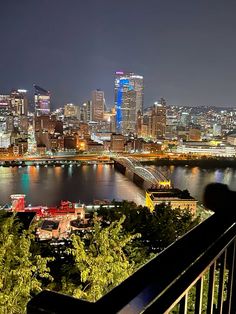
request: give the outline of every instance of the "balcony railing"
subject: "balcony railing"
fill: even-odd
[[[42,291],[28,303],[27,314],[48,313],[83,313],[84,310],[88,313],[175,313],[225,313],[236,314],[236,308],[236,220],[231,211],[233,199],[236,198],[232,191],[228,194],[223,196],[232,200],[230,210],[220,210],[174,243],[127,279],[95,303],[85,301],[50,291]],[[210,207],[217,207],[217,203],[210,201]],[[219,198],[220,193],[218,191],[215,198]],[[224,202],[220,199],[219,206]],[[212,193],[208,194],[212,197]]]

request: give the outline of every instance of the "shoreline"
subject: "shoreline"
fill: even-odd
[[[143,161],[142,164],[145,165],[166,166],[172,166],[170,165],[177,166],[183,166],[181,167],[188,166],[193,167],[210,168],[231,168],[236,169],[236,158],[234,159],[221,159],[223,158],[215,159],[167,159],[162,158],[164,159],[159,159],[147,161]]]

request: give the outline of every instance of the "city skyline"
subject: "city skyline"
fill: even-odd
[[[209,2],[199,1],[195,3],[184,0],[163,2],[149,0],[148,5],[143,1],[134,1],[114,3],[107,0],[102,0],[97,3],[90,1],[81,4],[77,1],[71,0],[69,6],[67,1],[41,1],[40,5],[28,0],[18,1],[12,0],[1,4],[0,35],[3,42],[9,42],[1,52],[0,69],[3,76],[0,85],[1,94],[13,88],[31,90],[34,83],[48,88],[52,94],[52,107],[58,107],[65,103],[79,104],[89,99],[92,90],[99,89],[104,91],[107,105],[111,107],[114,103],[113,83],[115,71],[119,70],[136,72],[144,76],[145,84],[144,108],[148,106],[161,97],[165,97],[170,104],[183,105],[219,105],[234,106],[236,97],[235,87],[235,59],[236,45],[233,40],[236,23],[234,17],[236,5],[234,1],[221,2],[217,0]]]

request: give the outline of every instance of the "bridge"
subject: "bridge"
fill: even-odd
[[[114,162],[115,168],[119,170],[121,172],[129,177],[131,177],[127,174],[131,174],[131,176],[132,180],[136,183],[140,185],[146,184],[150,189],[150,187],[157,188],[171,188],[171,181],[161,172],[156,169],[149,166],[144,167],[139,161],[139,160],[133,157],[127,157],[121,156],[123,157],[118,157],[114,158]]]

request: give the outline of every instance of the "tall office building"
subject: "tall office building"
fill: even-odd
[[[10,98],[10,95],[4,94],[5,95],[0,95],[0,135],[2,131],[3,132],[9,131],[8,130],[8,121],[13,117],[9,116],[11,115]],[[12,130],[13,128],[13,122],[12,124]]]
[[[37,143],[35,138],[35,134],[33,125],[29,125],[28,130],[28,140],[27,138],[28,146],[28,153],[31,154],[35,154],[37,151]]]
[[[180,121],[180,125],[186,127],[189,125],[190,121],[190,116],[188,112],[182,112],[181,114]]]
[[[86,123],[90,121],[92,121],[92,101],[88,101],[84,103],[83,103],[81,107],[80,113],[80,115],[81,113],[80,118],[82,122]]]
[[[92,120],[96,122],[103,121],[104,115],[105,103],[104,92],[99,89],[92,91]]]
[[[55,131],[56,126],[57,122],[56,117],[55,115],[48,116],[50,115],[44,115],[40,116],[36,116],[34,121],[35,125],[34,123],[35,132],[43,132],[45,131],[49,133],[49,134],[53,134]]]
[[[161,102],[155,102],[152,108],[152,112],[150,122],[150,134],[152,138],[156,139],[165,137],[166,125],[166,106],[164,101],[164,103],[160,101]]]
[[[165,136],[166,138],[171,140],[172,139],[176,139],[177,137],[177,132],[178,120],[178,116],[174,114],[172,114],[168,112],[166,116],[166,127]]]
[[[19,90],[12,90],[10,95],[11,109],[13,115],[16,116],[27,116],[28,110],[28,106],[27,91],[22,89],[17,89]]]
[[[3,94],[5,95],[0,95],[0,116],[3,116],[4,117],[10,114],[10,95],[9,95]]]
[[[221,136],[222,134],[222,126],[219,124],[213,124],[213,136]]]
[[[137,128],[138,114],[142,114],[143,110],[143,99],[144,93],[143,76],[137,75],[133,73],[129,72],[117,71],[115,74],[115,94],[116,116],[116,126],[117,132],[127,136],[130,133],[137,133]]]
[[[37,116],[46,115],[48,115],[50,112],[50,92],[36,85],[34,85],[35,92],[34,96],[35,104],[35,112]]]

